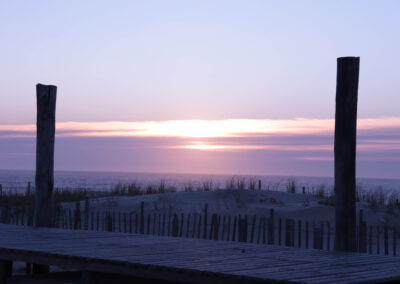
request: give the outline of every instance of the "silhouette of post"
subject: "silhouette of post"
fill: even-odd
[[[52,223],[53,190],[54,154],[55,126],[55,116],[56,96],[57,86],[37,84],[36,86],[37,98],[37,130],[36,153],[36,165],[35,188],[35,226],[40,227],[50,227]]]
[[[359,65],[360,61],[359,57],[343,57],[337,59],[337,77],[336,100],[335,127],[334,156],[335,196],[335,238],[334,249],[337,251],[357,251],[356,234],[356,131],[357,109],[359,71]]]

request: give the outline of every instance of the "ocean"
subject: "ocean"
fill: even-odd
[[[185,185],[191,184],[195,188],[205,183],[212,183],[213,188],[226,188],[227,182],[234,178],[236,183],[239,180],[244,180],[247,188],[250,180],[256,181],[256,188],[258,188],[258,180],[262,181],[262,189],[281,190],[285,190],[289,179],[295,179],[297,190],[301,191],[303,185],[307,190],[311,190],[323,187],[327,191],[333,190],[333,177],[319,177],[285,176],[253,175],[223,175],[201,174],[180,174],[158,173],[99,172],[69,171],[55,171],[55,188],[83,189],[92,190],[108,190],[119,184],[125,184],[136,183],[144,187],[148,185],[153,185],[157,186],[161,181],[165,182],[166,186],[174,186],[178,191],[184,189]],[[35,171],[31,170],[0,170],[0,183],[4,190],[18,192],[22,192],[26,190],[29,181],[34,188]],[[366,191],[375,190],[379,188],[388,192],[400,192],[400,179],[359,178],[357,181],[357,187]]]

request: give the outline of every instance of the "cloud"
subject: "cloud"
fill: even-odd
[[[56,124],[57,134],[65,137],[74,136],[88,136],[119,137],[123,136],[130,137],[184,137],[201,138],[224,137],[235,137],[256,135],[283,135],[326,134],[333,133],[334,129],[334,119],[320,119],[296,118],[294,119],[279,120],[267,119],[237,119],[215,120],[183,120],[120,122],[116,121],[102,122],[60,122]],[[366,118],[358,119],[358,130],[387,129],[400,128],[400,118],[396,117],[390,117],[386,118]],[[0,125],[0,132],[10,132],[31,133],[35,131],[35,125]]]
[[[176,138],[176,144],[160,145],[153,147],[177,148],[195,150],[222,151],[273,150],[292,151],[333,151],[334,119],[316,119],[298,118],[284,120],[258,119],[195,120],[148,121],[128,122],[59,122],[56,126],[56,137],[61,138],[84,137],[159,138]],[[400,133],[400,118],[395,117],[387,118],[366,118],[358,119],[358,143],[357,150],[362,151],[395,151],[400,150],[400,136],[396,133]],[[35,125],[0,125],[0,138],[35,138]]]
[[[257,173],[311,175],[332,175],[333,165],[334,121],[330,119],[303,119],[279,120],[233,119],[213,121],[184,120],[179,121],[139,122],[59,122],[56,127],[56,168],[61,169],[179,172]],[[400,166],[400,118],[378,118],[376,119],[359,119],[357,135],[357,169],[366,175],[381,176],[396,176]],[[0,168],[34,168],[36,125],[0,125]]]

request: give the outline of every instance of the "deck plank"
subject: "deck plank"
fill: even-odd
[[[379,282],[389,280],[400,280],[400,258],[396,257],[362,254],[333,252],[310,249],[300,249],[271,245],[263,245],[225,241],[211,241],[199,239],[165,237],[134,234],[40,228],[0,224],[0,259],[20,260],[83,270],[114,272],[129,275],[195,283],[209,282],[214,283],[259,283],[271,281],[283,281],[307,283],[336,283]]]

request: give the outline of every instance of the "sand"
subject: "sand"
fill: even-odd
[[[223,215],[236,215],[238,214],[250,216],[266,216],[270,208],[274,208],[276,217],[299,219],[306,221],[330,221],[331,225],[334,226],[334,206],[325,204],[327,198],[318,198],[317,196],[309,194],[293,194],[285,192],[276,191],[258,190],[227,190],[222,189],[205,192],[181,192],[158,194],[131,196],[118,196],[102,198],[95,198],[90,200],[90,209],[94,211],[105,211],[107,210],[124,213],[140,213],[140,203],[144,201],[145,213],[157,214],[161,213],[185,213],[185,217],[189,214],[202,213],[204,209],[204,205],[208,204],[209,213],[217,213]],[[364,217],[368,225],[379,226],[386,224],[392,227],[400,227],[399,211],[389,212],[387,208],[372,208],[368,203],[362,202],[357,202],[357,213],[361,208],[364,213]],[[62,204],[66,208],[74,208],[76,204],[70,203]],[[83,200],[81,203],[81,209],[85,208]]]

